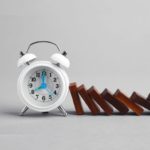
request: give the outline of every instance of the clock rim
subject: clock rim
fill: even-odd
[[[59,67],[55,65],[48,61],[37,61],[35,62],[34,62],[24,68],[21,72],[18,79],[17,86],[17,92],[19,97],[24,104],[28,107],[34,110],[42,112],[49,111],[50,111],[60,106],[64,101],[66,97],[68,92],[69,80],[68,76],[67,76],[66,72]],[[34,104],[29,103],[30,99],[32,100],[32,98],[27,96],[27,95],[24,89],[24,80],[26,76],[32,69],[36,68],[37,67],[47,67],[53,69],[54,69],[61,79],[62,83],[62,91],[60,96],[57,101],[53,103],[53,104],[46,107],[45,105],[45,107],[41,106],[42,107],[37,106],[39,107],[32,105]]]

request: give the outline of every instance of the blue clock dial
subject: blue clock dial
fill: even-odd
[[[59,96],[61,91],[61,82],[59,76],[51,70],[49,70],[45,68],[45,69],[36,70],[35,72],[30,75],[28,82],[28,89],[29,93],[34,99],[35,100],[39,102],[55,102]]]

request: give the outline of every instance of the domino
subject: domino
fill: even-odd
[[[77,86],[75,82],[73,84],[72,82],[69,86],[69,88],[72,98],[76,112],[77,115],[83,115],[84,113],[84,112],[81,102],[78,92]]]
[[[78,87],[78,91],[80,95],[89,108],[91,112],[93,115],[97,115],[100,111],[96,104],[94,102],[88,94],[86,89],[84,85],[82,83],[82,85]]]
[[[126,105],[123,104],[123,103],[113,96],[113,94],[107,89],[106,89],[101,93],[103,94],[101,94],[103,98],[113,106],[122,114],[127,114],[129,110]]]
[[[113,109],[103,98],[98,91],[93,85],[91,88],[86,91],[89,93],[89,94],[97,103],[104,111],[107,115],[111,115],[113,111]]]
[[[140,105],[149,110],[150,110],[150,101],[147,100],[146,101],[144,97],[139,94],[135,92],[134,91],[130,98],[131,101],[136,103]]]
[[[135,115],[141,115],[143,112],[144,111],[143,108],[142,108],[133,102],[124,94],[118,89],[115,93],[114,96],[116,98],[129,108],[134,112],[137,114]]]

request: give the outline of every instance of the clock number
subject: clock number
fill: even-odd
[[[31,94],[34,94],[34,90],[31,90]]]
[[[40,73],[36,73],[36,77],[40,77]]]
[[[59,84],[56,84],[56,88],[59,88]]]
[[[42,100],[45,101],[46,97],[45,99],[45,96],[42,96]]]
[[[56,76],[54,79],[53,77],[53,82],[56,82],[57,80]]]
[[[52,100],[52,96],[50,95],[49,94],[49,99]]]
[[[28,84],[29,88],[32,88],[33,84],[32,86],[32,83],[30,83]]]
[[[32,82],[35,82],[36,80],[35,76],[34,78],[33,76],[31,79]]]
[[[38,99],[39,95],[37,93],[36,95],[36,99]]]
[[[54,94],[57,95],[57,91],[55,89]]]
[[[50,77],[52,77],[52,73],[49,73]]]

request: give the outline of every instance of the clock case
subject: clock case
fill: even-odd
[[[18,60],[17,67],[19,68],[23,67],[23,68],[18,79],[17,86],[17,90],[19,98],[20,98],[25,105],[21,111],[20,115],[24,115],[27,111],[29,108],[40,112],[47,113],[52,110],[56,108],[57,108],[62,112],[64,116],[67,116],[67,113],[63,107],[62,104],[67,96],[69,83],[69,79],[66,73],[63,68],[69,68],[70,66],[70,62],[68,58],[66,58],[67,53],[65,51],[61,53],[61,52],[57,44],[54,43],[49,41],[37,41],[35,42],[34,42],[29,45],[27,50],[26,53],[20,52],[20,59]],[[56,71],[61,78],[63,82],[62,92],[60,97],[59,98],[55,103],[48,107],[42,108],[38,108],[33,105],[29,103],[29,101],[25,95],[23,87],[25,77],[28,72],[37,67],[46,67],[51,68]],[[39,43],[48,43],[52,44],[56,46],[59,52],[60,53],[56,53],[51,56],[51,62],[49,61],[36,61],[36,57],[37,58],[35,54],[29,53],[29,50],[32,45],[38,44]]]

